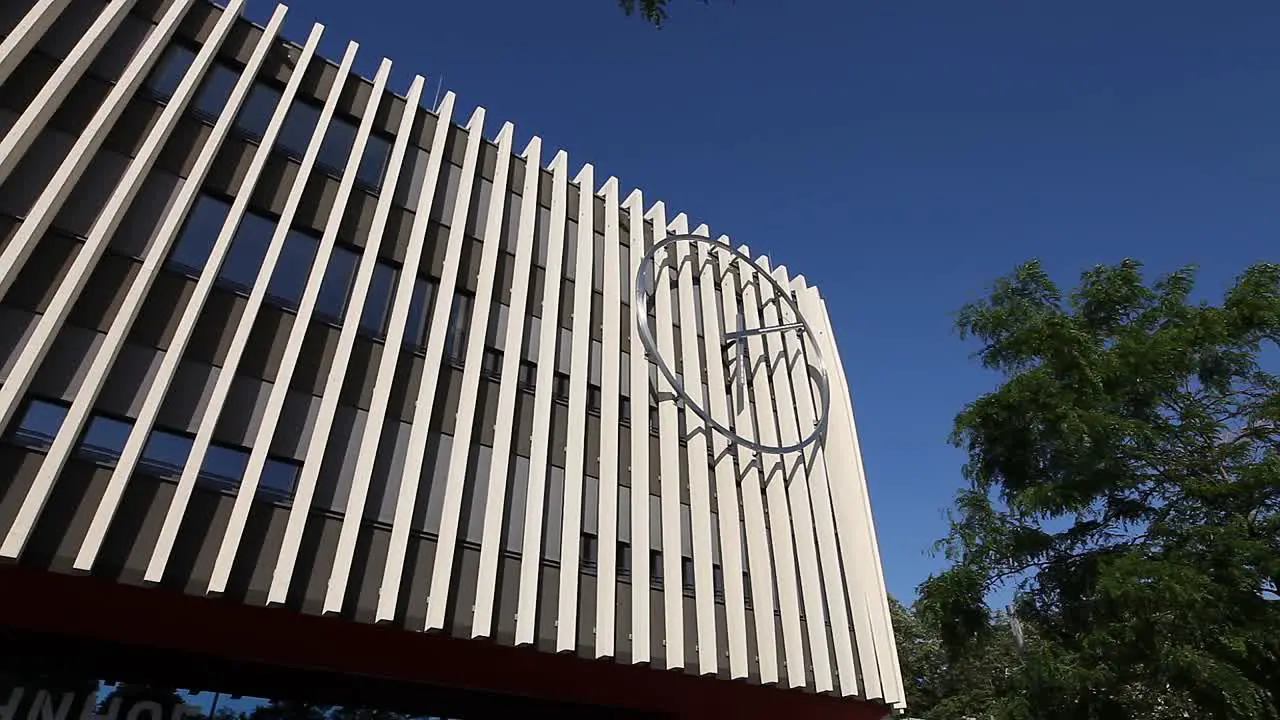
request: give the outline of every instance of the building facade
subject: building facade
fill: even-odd
[[[75,652],[88,673],[191,688],[275,678],[321,696],[339,684],[410,704],[418,685],[501,697],[666,716],[878,717],[903,706],[903,691],[847,384],[824,303],[814,286],[619,183],[488,120],[482,107],[465,114],[449,92],[433,107],[419,76],[402,95],[388,88],[389,60],[369,80],[352,73],[356,43],[334,62],[317,54],[322,25],[299,44],[282,39],[283,5],[263,27],[240,18],[244,0],[12,0],[0,6],[0,461],[0,615],[14,672]],[[487,713],[459,699],[458,718]]]

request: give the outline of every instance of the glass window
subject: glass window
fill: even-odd
[[[295,463],[269,458],[265,463],[259,483],[258,492],[274,500],[287,501],[292,498],[300,468]]]
[[[261,138],[265,135],[267,127],[281,99],[281,94],[275,88],[259,82],[254,84],[239,114],[237,124],[241,129],[254,138]]]
[[[500,375],[503,356],[502,352],[494,348],[486,347],[483,354],[483,365],[482,370],[487,376],[496,377]]]
[[[112,465],[118,460],[132,428],[131,423],[99,415],[93,417],[81,440],[79,452],[92,461]]]
[[[205,76],[195,101],[195,111],[199,114],[209,118],[217,118],[225,109],[232,91],[239,78],[239,73],[224,65],[216,64]]]
[[[527,391],[532,392],[536,384],[536,365],[533,361],[522,360],[519,365],[519,376],[518,381],[520,386]]]
[[[33,398],[28,404],[24,415],[11,435],[12,440],[17,444],[31,448],[43,450],[47,449],[60,428],[68,410],[67,406]]]
[[[713,565],[713,589],[716,599],[724,601],[724,579],[722,567],[719,565]]]
[[[161,60],[153,70],[148,81],[147,85],[151,92],[159,99],[166,99],[170,98],[190,66],[195,56],[194,52],[185,47],[177,45],[171,45],[167,50]]]
[[[595,568],[597,564],[598,549],[596,535],[589,533],[582,533],[581,538],[581,561],[584,567],[589,568]]]
[[[229,205],[221,200],[202,194],[186,218],[184,228],[170,254],[169,263],[185,270],[199,272],[207,262],[213,247],[229,212]]]
[[[553,379],[553,398],[558,401],[567,402],[570,390],[570,377],[564,373],[555,373]]]
[[[358,260],[356,253],[341,247],[334,247],[321,287],[320,294],[316,307],[316,313],[329,320],[341,321],[349,299],[352,281]]]
[[[420,197],[428,161],[429,154],[427,150],[415,145],[410,145],[405,156],[393,198],[397,203],[410,209],[415,210]]]
[[[390,300],[396,283],[397,269],[379,261],[375,266],[371,283],[368,292],[363,313],[360,324],[360,329],[380,338],[384,335]]]
[[[141,467],[144,471],[162,477],[179,477],[189,455],[192,445],[192,438],[160,430],[153,430],[143,451]]]
[[[629,577],[631,569],[631,555],[629,543],[623,542],[617,543],[617,553],[616,566],[618,575],[622,577]]]
[[[492,200],[493,183],[489,180],[479,176],[476,180],[475,197],[476,199],[466,225],[466,232],[473,236],[484,240],[483,234],[487,226],[488,220],[489,207]]]
[[[435,284],[427,278],[418,277],[416,280],[410,306],[408,320],[405,333],[404,344],[416,349],[422,348],[425,331],[433,302]]]
[[[340,174],[344,168],[351,152],[357,129],[355,125],[343,119],[334,117],[329,124],[319,151],[318,164],[334,174]]]
[[[248,454],[241,450],[222,445],[212,444],[208,448],[199,475],[200,479],[210,486],[222,489],[232,489],[237,488],[247,468]]]
[[[651,582],[661,588],[663,580],[662,559],[662,555],[661,551],[655,550],[650,550],[650,578]]]
[[[687,557],[683,557],[681,566],[682,570],[682,583],[685,589],[691,590],[694,586],[694,567],[692,559]]]
[[[280,132],[277,137],[276,146],[287,154],[299,159],[303,156],[311,140],[319,119],[320,111],[318,107],[302,101],[295,101],[290,107]]]
[[[454,302],[452,307],[449,328],[445,346],[445,356],[455,362],[462,362],[467,335],[467,331],[471,317],[471,308],[473,299],[470,294],[460,292],[455,294]]]
[[[589,385],[587,389],[587,411],[598,414],[601,410],[602,395],[600,386]]]
[[[432,205],[431,218],[446,226],[452,223],[453,214],[456,206],[462,172],[462,168],[447,162],[442,169],[443,182],[437,181],[436,195]]]
[[[264,259],[276,227],[276,223],[268,218],[252,213],[245,213],[218,274],[220,281],[235,288],[246,291],[252,288],[262,268]]]
[[[631,417],[630,398],[626,396],[620,396],[619,417],[622,424],[629,426]]]
[[[296,230],[290,230],[287,234],[277,263],[270,280],[267,292],[270,297],[285,307],[296,310],[299,304],[312,268],[318,246],[317,241],[312,237]]]
[[[361,183],[376,189],[380,188],[390,153],[391,145],[389,141],[377,134],[371,134],[367,141],[364,153],[357,171],[357,180]]]

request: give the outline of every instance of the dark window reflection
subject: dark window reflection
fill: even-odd
[[[276,223],[268,218],[252,213],[245,213],[219,272],[219,280],[227,285],[246,292],[252,288],[263,265],[264,259],[276,228]]]
[[[92,418],[80,444],[80,454],[90,460],[105,465],[114,465],[119,458],[132,428],[132,423],[100,415]]]
[[[262,83],[255,83],[239,114],[237,124],[243,132],[256,139],[260,139],[264,136],[271,118],[278,106],[282,95],[275,89]]]
[[[379,261],[375,266],[371,283],[367,294],[364,311],[360,323],[360,329],[377,337],[382,337],[384,333],[388,312],[398,273],[396,269]]]
[[[281,305],[289,309],[296,310],[299,304],[307,282],[318,247],[317,241],[313,237],[291,229],[287,234],[276,266],[273,272],[268,289],[268,295]]]
[[[186,219],[183,231],[171,251],[169,262],[183,270],[199,273],[207,262],[230,209],[228,204],[214,197],[201,194]]]
[[[344,314],[348,301],[356,267],[359,259],[356,253],[341,247],[334,247],[320,290],[320,296],[315,310],[316,314],[327,320],[340,323]]]
[[[16,444],[43,451],[47,449],[60,428],[68,410],[67,406],[57,403],[32,398],[28,403],[26,410],[21,419],[10,435],[12,441]]]
[[[206,74],[196,98],[194,105],[194,109],[196,113],[208,119],[217,119],[225,109],[231,93],[239,78],[239,73],[222,64],[215,64]]]
[[[160,61],[153,70],[147,82],[147,87],[154,96],[162,100],[168,100],[176,90],[195,57],[194,53],[185,47],[175,45],[169,47]]]

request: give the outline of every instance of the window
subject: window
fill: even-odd
[[[267,295],[284,307],[294,310],[298,307],[312,267],[318,247],[317,241],[310,236],[291,229],[287,234],[279,257],[268,286]]]
[[[153,430],[144,449],[140,469],[158,477],[176,478],[180,475],[190,453],[192,442],[192,438],[160,430]]]
[[[224,490],[232,490],[238,487],[246,471],[248,460],[248,454],[244,451],[223,445],[211,444],[208,448],[199,475],[200,480],[211,487]]]
[[[570,388],[570,378],[567,374],[558,372],[554,374],[553,383],[553,399],[561,403],[568,403]]]
[[[470,322],[473,297],[469,294],[460,292],[455,294],[454,301],[452,306],[448,332],[445,343],[445,356],[454,363],[459,364],[463,361],[463,356],[467,335],[467,330]]]
[[[292,499],[300,467],[295,463],[270,458],[265,462],[258,488],[258,494],[263,495],[268,499],[287,502]]]
[[[167,50],[159,63],[153,70],[147,83],[147,87],[156,98],[166,100],[172,96],[195,57],[194,52],[185,47],[177,45],[171,45]]]
[[[415,282],[414,289],[410,304],[408,320],[405,331],[404,344],[416,350],[422,347],[435,292],[435,284],[429,279],[418,277]]]
[[[486,347],[484,350],[483,359],[482,372],[489,377],[496,378],[500,376],[503,357],[503,353],[497,349]]]
[[[335,175],[340,175],[345,166],[351,152],[357,130],[356,126],[345,119],[333,117],[328,126],[318,154],[317,164]]]
[[[331,254],[329,263],[321,286],[319,298],[316,305],[315,312],[324,319],[340,323],[346,309],[356,266],[358,259],[356,253],[341,247],[335,247]]]
[[[34,399],[28,402],[26,410],[17,426],[10,435],[11,441],[21,446],[43,451],[47,449],[59,430],[69,408],[63,404]]]
[[[695,585],[694,572],[694,565],[692,559],[687,557],[682,557],[682,562],[681,566],[682,572],[682,583],[685,590],[693,590]]]
[[[374,189],[379,189],[381,185],[391,149],[390,142],[378,134],[371,134],[368,138],[363,156],[357,170],[357,182]]]
[[[581,562],[584,568],[589,569],[595,569],[598,561],[598,548],[596,535],[589,533],[582,533],[581,538]]]
[[[222,64],[215,64],[211,70],[206,74],[195,100],[194,109],[197,114],[209,119],[216,119],[225,109],[232,91],[239,78],[239,73]]]
[[[90,461],[107,466],[114,466],[121,454],[132,427],[131,423],[99,415],[92,418],[80,442],[79,453]]]
[[[271,118],[278,106],[282,95],[274,88],[258,81],[253,86],[240,111],[237,121],[237,126],[248,135],[256,139],[261,139],[265,134]]]
[[[661,589],[663,584],[662,553],[657,550],[650,550],[650,576],[651,584],[657,589]]]
[[[533,392],[536,386],[536,365],[533,361],[521,360],[519,367],[519,373],[518,382],[521,389],[527,392]]]
[[[620,404],[619,417],[622,425],[630,426],[631,418],[631,407],[630,398],[626,396],[620,396]]]
[[[623,542],[618,542],[616,551],[617,555],[616,566],[619,577],[628,578],[631,572],[631,555],[629,543]]]
[[[587,411],[598,415],[601,411],[602,396],[600,387],[595,385],[588,385],[587,390]]]
[[[251,290],[263,266],[263,262],[276,227],[275,222],[263,216],[252,213],[245,213],[218,274],[219,281],[226,285],[245,292]]]
[[[276,148],[295,159],[301,159],[310,143],[319,119],[320,109],[316,106],[301,100],[295,100],[290,107],[276,141]]]
[[[722,567],[717,564],[713,564],[713,591],[716,600],[723,602],[725,598],[724,579]]]
[[[170,253],[169,263],[181,270],[199,272],[207,262],[230,209],[228,204],[211,196],[202,194],[186,218],[182,232]]]
[[[396,283],[397,271],[394,267],[378,261],[375,266],[371,283],[366,298],[364,310],[360,322],[360,329],[378,338],[384,337],[390,301]]]
[[[743,575],[744,599],[747,609],[752,609],[752,592],[749,573],[744,570]]]

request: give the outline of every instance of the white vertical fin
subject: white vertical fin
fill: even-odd
[[[652,389],[650,381],[650,364],[639,338],[637,317],[646,318],[647,309],[636,305],[633,292],[629,322],[630,371],[630,426],[632,567],[631,576],[632,604],[631,633],[632,646],[631,663],[649,663],[652,657],[650,608],[651,594],[649,493],[651,468],[649,461],[651,431],[649,405]],[[629,264],[632,283],[636,283],[641,261],[648,247],[644,234],[643,195],[639,189],[629,195],[624,204],[629,214]]]
[[[619,465],[621,373],[631,371],[621,366],[621,314],[622,300],[618,269],[622,260],[620,253],[618,181],[611,176],[603,185],[598,194],[604,198],[604,235],[602,267],[601,400],[599,479],[598,548],[596,607],[595,658],[611,657],[615,654],[618,538]]]

